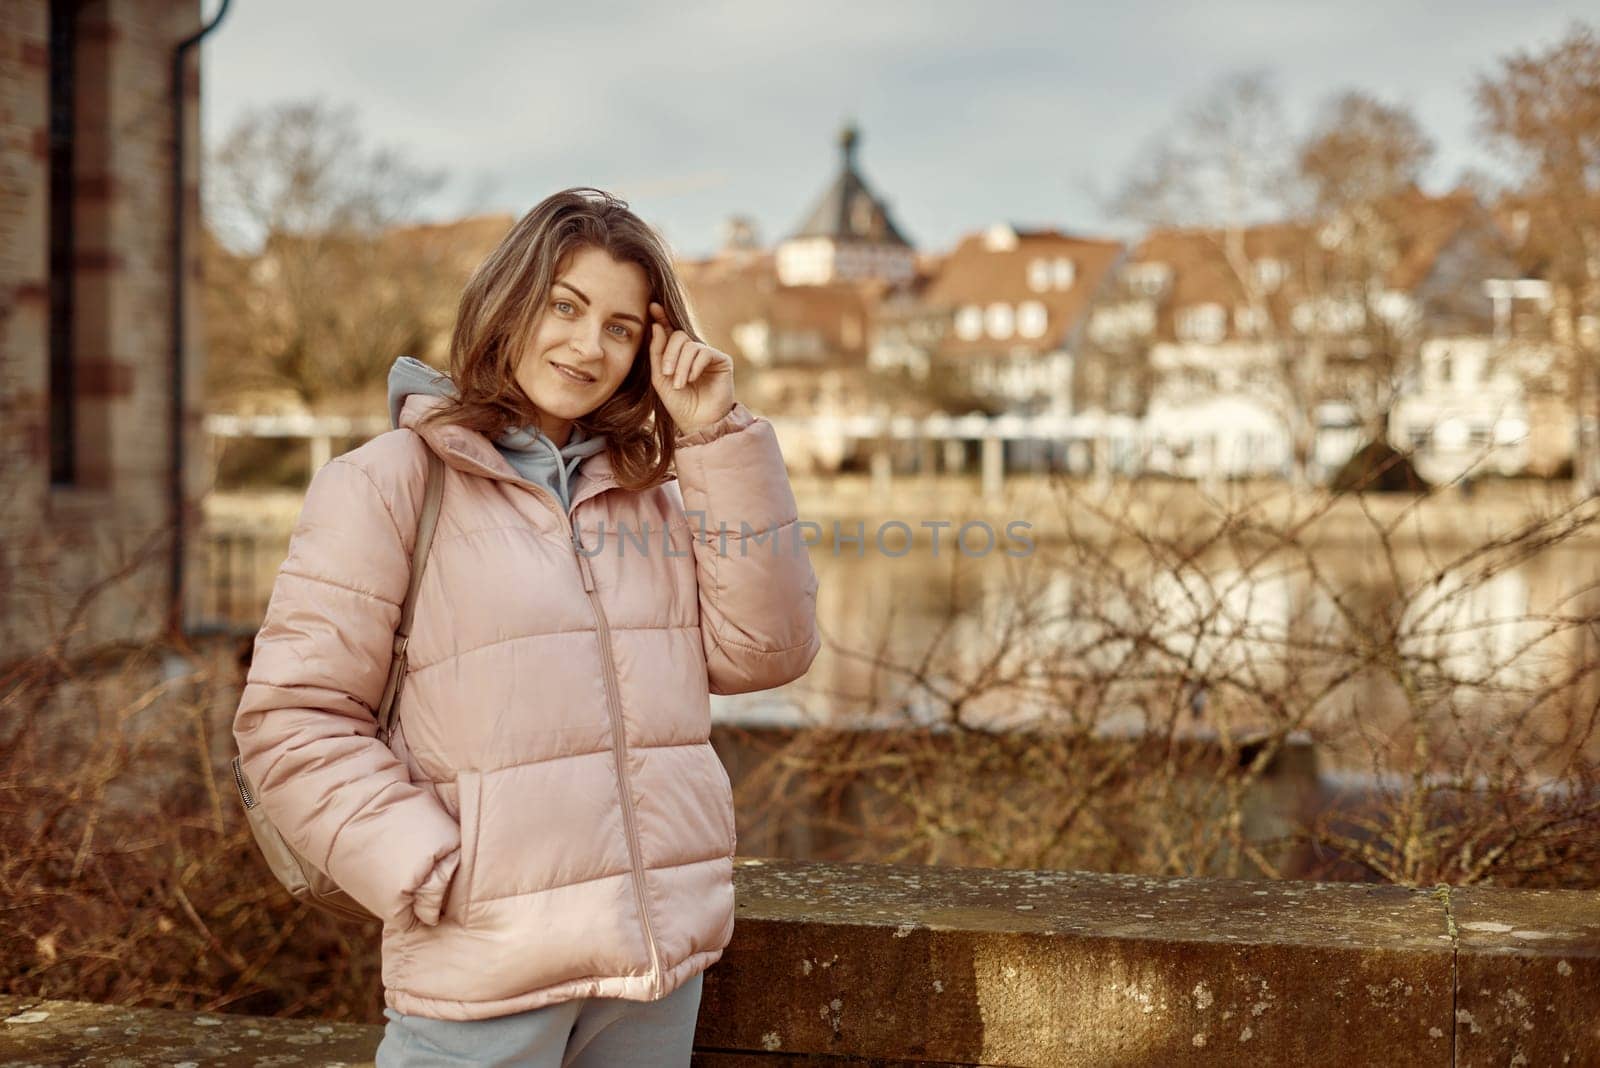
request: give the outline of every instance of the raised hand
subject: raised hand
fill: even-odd
[[[734,402],[732,358],[707,344],[692,340],[684,331],[671,328],[662,305],[652,301],[648,309],[652,320],[649,350],[653,385],[680,433],[690,433],[717,421],[732,408]]]

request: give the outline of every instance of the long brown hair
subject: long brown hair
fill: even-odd
[[[662,305],[671,326],[700,341],[685,293],[664,240],[621,199],[592,187],[573,187],[551,195],[527,212],[472,274],[461,295],[450,347],[450,373],[459,396],[430,414],[426,421],[460,425],[494,438],[506,429],[539,424],[539,410],[515,381],[516,362],[546,305],[556,276],[574,253],[588,246],[603,250],[618,261],[638,264],[647,274],[652,299]],[[661,480],[672,463],[675,426],[651,384],[647,329],[629,371],[613,395],[592,412],[574,422],[588,435],[605,434],[607,452],[620,485],[637,490]]]

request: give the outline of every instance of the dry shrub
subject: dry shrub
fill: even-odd
[[[232,742],[228,727],[241,682],[236,641],[182,649],[159,645],[102,657],[89,652],[66,660],[56,648],[9,667],[0,678],[4,733],[0,740],[0,935],[0,991],[126,1005],[382,1021],[376,928],[338,922],[292,902],[266,869],[243,820],[227,765]]]
[[[791,842],[825,857],[1018,867],[1060,867],[1175,875],[1375,879],[1410,884],[1600,887],[1600,639],[1600,579],[1583,563],[1600,534],[1600,500],[1534,509],[1481,539],[1440,527],[1467,514],[1445,488],[1403,499],[1271,493],[1253,500],[1209,498],[1198,516],[1149,486],[1096,492],[1064,479],[1056,482],[1063,534],[1020,562],[954,558],[946,626],[912,655],[896,649],[892,616],[872,649],[831,640],[835,655],[862,663],[867,692],[833,695],[862,711],[852,724],[820,723],[782,738],[747,731],[740,745],[764,752],[740,783],[742,838]],[[984,596],[977,612],[960,604],[961,569],[983,569]],[[1552,577],[1553,591],[1531,592],[1528,568]],[[1329,565],[1330,550],[1355,561],[1343,574]]]
[[[745,732],[742,745],[759,759],[738,774],[743,844],[800,833],[799,855],[941,864],[1132,871],[1171,875],[1306,876],[1533,886],[1600,887],[1600,806],[1595,731],[1600,695],[1596,576],[1573,568],[1550,603],[1498,612],[1492,595],[1517,569],[1595,537],[1596,502],[1551,510],[1493,537],[1435,541],[1402,532],[1417,505],[1296,508],[1273,498],[1213,505],[1209,518],[1180,517],[1166,502],[1096,495],[1062,483],[1065,536],[1008,569],[991,567],[976,611],[952,590],[946,624],[914,658],[879,648],[853,651],[876,675],[859,719],[785,732]],[[138,1005],[373,1021],[382,1018],[376,929],[341,923],[291,902],[266,869],[244,824],[227,769],[243,648],[236,641],[75,651],[63,640],[0,670],[0,946],[4,992]],[[1323,558],[1335,520],[1374,567],[1364,582],[1335,577]],[[1355,780],[1360,790],[1321,797],[1318,790]]]

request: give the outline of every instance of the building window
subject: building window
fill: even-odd
[[[1347,218],[1338,218],[1327,223],[1320,227],[1317,234],[1318,243],[1325,249],[1331,250],[1336,249],[1345,243],[1351,235],[1352,226]]]
[[[1048,261],[1041,258],[1035,258],[1028,265],[1027,279],[1030,290],[1037,292],[1046,292],[1051,286],[1051,269]]]
[[[1291,313],[1291,322],[1295,330],[1300,333],[1305,334],[1313,332],[1318,324],[1317,307],[1309,301],[1303,301],[1294,306]]]
[[[1132,292],[1145,296],[1158,296],[1167,288],[1171,277],[1171,270],[1169,266],[1160,262],[1151,261],[1132,265],[1127,268],[1124,276],[1127,285]]]
[[[1415,304],[1407,294],[1394,291],[1387,291],[1378,295],[1374,303],[1374,311],[1383,322],[1395,329],[1407,329],[1415,319]]]
[[[1242,336],[1257,336],[1266,333],[1267,325],[1265,309],[1259,308],[1249,305],[1242,304],[1235,307],[1234,320],[1237,332]]]
[[[1017,330],[1024,338],[1039,338],[1045,334],[1048,324],[1048,313],[1044,303],[1037,301],[1027,301],[1020,305],[1017,316]]]
[[[1255,261],[1253,265],[1255,283],[1263,291],[1269,293],[1276,292],[1281,286],[1287,275],[1287,268],[1283,261],[1271,258],[1263,258]]]
[[[1090,338],[1098,345],[1114,345],[1133,337],[1141,337],[1154,331],[1156,324],[1155,305],[1145,299],[1114,304],[1102,305],[1094,311],[1089,324]]]
[[[1070,288],[1075,278],[1075,266],[1072,260],[1066,257],[1056,257],[1052,259],[1038,258],[1031,260],[1028,266],[1028,285],[1033,292],[1045,292],[1051,290],[1062,290]]]
[[[975,305],[967,305],[958,310],[955,320],[955,331],[959,339],[967,341],[973,341],[978,339],[982,336],[984,319],[982,309]]]
[[[1214,343],[1222,340],[1226,330],[1226,311],[1221,304],[1203,303],[1185,307],[1179,313],[1176,328],[1180,340],[1204,343]]]
[[[776,351],[780,359],[798,361],[812,361],[822,357],[825,347],[821,335],[815,330],[784,331],[777,335]]]
[[[1013,335],[1015,327],[1015,317],[1012,307],[1005,303],[995,303],[988,306],[985,315],[985,323],[989,337],[999,340],[1005,340]]]
[[[771,360],[770,339],[770,324],[765,320],[757,319],[735,325],[731,328],[730,333],[741,355],[755,365],[766,365]]]
[[[1322,297],[1314,300],[1302,301],[1294,307],[1291,313],[1291,322],[1295,330],[1302,333],[1348,334],[1360,328],[1364,324],[1365,310],[1359,302],[1328,297]]]
[[[1454,362],[1452,355],[1448,350],[1440,354],[1436,364],[1438,383],[1441,387],[1448,387],[1452,385],[1455,374]]]
[[[58,2],[50,4],[48,57],[49,67],[49,214],[48,218],[49,370],[49,427],[50,479],[53,484],[71,484],[77,481],[75,438],[77,417],[73,369],[74,357],[74,184],[75,62],[78,3]]]

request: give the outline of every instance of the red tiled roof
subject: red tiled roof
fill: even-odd
[[[1157,229],[1146,235],[1129,257],[1130,264],[1162,263],[1171,269],[1171,282],[1164,299],[1178,307],[1215,301],[1229,307],[1246,296],[1230,257],[1224,231],[1205,229]],[[1241,235],[1243,256],[1249,261],[1275,259],[1284,262],[1293,276],[1306,257],[1319,251],[1313,228],[1301,223],[1274,223],[1247,228]]]
[[[1173,338],[1175,316],[1184,309],[1213,302],[1227,310],[1230,336],[1234,336],[1232,321],[1235,309],[1247,300],[1247,292],[1238,272],[1253,270],[1256,262],[1270,258],[1283,263],[1287,274],[1280,288],[1264,296],[1270,311],[1279,322],[1285,322],[1289,306],[1317,287],[1306,279],[1325,277],[1339,269],[1335,252],[1323,246],[1319,239],[1323,224],[1300,221],[1256,225],[1239,232],[1240,249],[1230,248],[1226,231],[1215,229],[1165,229],[1149,232],[1129,258],[1129,264],[1162,263],[1171,269],[1169,288],[1160,296],[1159,336]],[[1385,285],[1394,290],[1411,294],[1428,280],[1445,248],[1467,228],[1479,224],[1500,233],[1471,192],[1463,190],[1436,197],[1414,189],[1376,207],[1397,227],[1396,261],[1385,273]]]
[[[1017,336],[1002,342],[985,337],[969,341],[949,333],[941,348],[950,355],[972,354],[1020,348],[1044,352],[1058,348],[1081,324],[1093,298],[1122,253],[1124,245],[1113,240],[1076,237],[1054,230],[1016,230],[1014,248],[990,248],[984,232],[969,235],[944,259],[921,297],[929,309],[944,309],[952,313],[966,306],[986,307],[999,302],[1015,307],[1032,300],[1044,304],[1048,318],[1044,336],[1030,339]],[[1037,260],[1053,261],[1062,256],[1072,261],[1075,272],[1069,288],[1036,290],[1029,283],[1030,265]]]
[[[1492,227],[1493,222],[1473,193],[1467,190],[1458,190],[1444,196],[1432,197],[1414,189],[1387,207],[1400,226],[1400,259],[1388,275],[1387,284],[1393,289],[1404,292],[1414,290],[1428,278],[1445,247],[1474,220]]]
[[[776,273],[770,254],[753,258],[734,258],[681,262],[677,265],[680,278],[688,291],[692,312],[701,334],[708,343],[735,356],[739,350],[733,339],[732,328],[742,323],[764,317],[770,292],[777,287]]]
[[[688,289],[696,320],[708,343],[736,355],[740,350],[732,334],[736,326],[754,321],[765,321],[772,333],[770,344],[777,346],[779,335],[814,334],[820,341],[826,357],[853,362],[865,356],[873,315],[886,287],[880,282],[840,283],[815,286],[783,286],[778,283],[772,257],[767,255],[738,262],[728,258],[679,264],[680,275]]]

